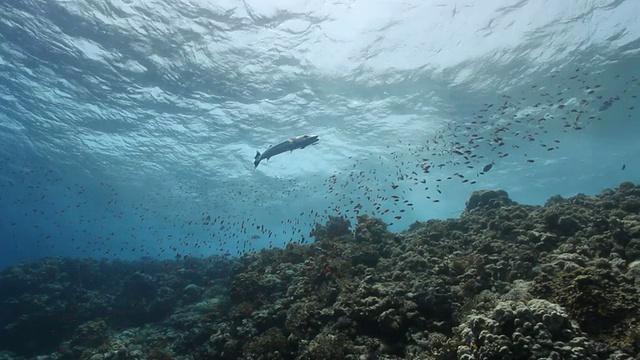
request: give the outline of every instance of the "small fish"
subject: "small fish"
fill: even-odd
[[[621,170],[625,170],[626,166],[626,164],[623,164]]]
[[[490,171],[494,163],[493,162],[488,164],[483,167],[482,171],[486,173],[486,172]]]
[[[603,103],[599,108],[599,111],[604,111],[608,109],[613,103],[615,98],[611,97]]]

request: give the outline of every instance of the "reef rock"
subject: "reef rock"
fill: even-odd
[[[589,340],[577,325],[573,324],[565,311],[558,305],[537,298],[526,302],[508,300],[499,303],[494,309],[487,313],[469,315],[459,328],[459,336],[466,342],[458,347],[457,358],[461,360],[482,359],[567,359],[571,358],[580,359],[599,359],[594,342]]]
[[[465,211],[471,211],[475,209],[482,208],[496,209],[504,206],[516,203],[510,199],[506,191],[502,190],[480,190],[478,191],[474,191],[469,199],[466,204]]]

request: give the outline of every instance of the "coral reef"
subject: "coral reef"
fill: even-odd
[[[350,230],[351,224],[347,218],[334,216],[330,215],[328,221],[324,226],[318,223],[315,224],[315,229],[311,231],[310,236],[314,236],[317,241],[324,238],[329,239],[334,239],[338,237],[350,234]]]
[[[459,337],[467,342],[459,346],[457,356],[460,360],[483,359],[527,359],[531,358],[566,359],[599,359],[594,341],[588,339],[585,333],[573,324],[563,308],[556,304],[540,299],[533,299],[525,302],[510,300],[502,301],[492,310],[486,313],[468,315],[463,323],[459,328]]]
[[[9,268],[0,272],[0,348],[7,359],[241,359],[629,359],[640,355],[640,186],[626,183],[595,196],[553,197],[543,206],[522,205],[510,200],[506,191],[474,191],[460,218],[413,223],[409,230],[395,234],[380,220],[361,214],[353,232],[345,219],[334,216],[311,232],[315,243],[295,244],[229,259],[220,257],[159,262],[148,259],[132,262],[50,258]]]
[[[465,211],[469,212],[475,209],[490,208],[499,208],[503,206],[510,205],[514,203],[509,197],[506,191],[502,190],[495,191],[491,190],[481,190],[479,191],[474,191],[467,202],[466,206]]]

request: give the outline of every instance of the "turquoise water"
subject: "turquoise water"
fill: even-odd
[[[399,232],[415,221],[458,216],[472,191],[486,188],[507,190],[511,198],[521,203],[542,204],[552,195],[594,194],[623,181],[639,181],[640,127],[637,97],[640,93],[640,3],[634,0],[555,2],[527,1],[448,2],[350,1],[218,1],[72,1],[9,1],[0,6],[0,267],[45,256],[128,258],[167,258],[221,254],[235,255],[294,242],[307,242],[315,221],[324,223],[330,214],[354,218],[358,213],[380,217]],[[301,134],[319,134],[318,145],[276,156],[254,168],[254,153]]]

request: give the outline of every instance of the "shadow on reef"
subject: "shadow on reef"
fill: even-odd
[[[212,258],[206,261],[167,261],[159,262],[149,259],[130,262],[80,259],[47,258],[40,261],[5,269],[0,275],[0,349],[8,350],[27,357],[54,351],[65,341],[75,336],[83,336],[88,330],[87,324],[95,325],[95,321],[100,321],[99,329],[105,334],[101,337],[107,340],[106,330],[140,326],[165,319],[179,307],[189,304],[201,296],[199,289],[206,286],[212,289],[223,287],[230,271],[230,262],[225,259]],[[95,345],[95,341],[89,343]]]
[[[394,235],[381,220],[361,215],[353,228],[347,220],[334,216],[311,232],[316,241],[308,245],[291,243],[284,249],[265,250],[236,259],[215,258],[155,263],[149,259],[131,263],[90,260],[47,259],[6,269],[0,275],[0,349],[13,352],[15,359],[47,354],[43,359],[518,359],[625,359],[640,355],[640,187],[626,182],[614,190],[607,190],[596,196],[553,197],[543,206],[518,205],[503,191],[474,191],[460,218],[413,223],[409,230]]]

